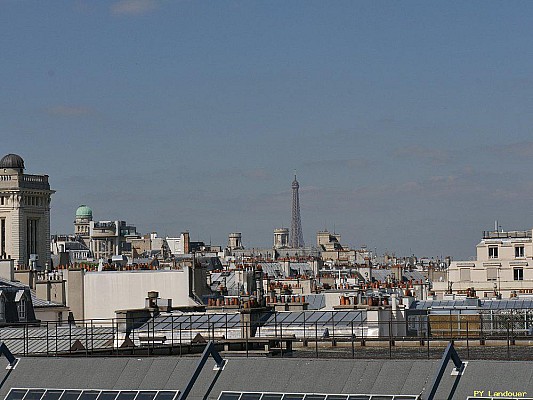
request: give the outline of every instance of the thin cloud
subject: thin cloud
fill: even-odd
[[[397,149],[393,152],[393,156],[404,159],[416,159],[424,161],[428,161],[434,164],[446,164],[450,162],[452,158],[450,152],[443,149],[435,148],[430,148],[417,145],[410,146],[402,147]]]
[[[331,168],[335,169],[342,168],[364,168],[369,165],[369,161],[367,159],[360,158],[356,159],[343,159],[321,160],[311,161],[304,163],[304,166],[308,167]]]
[[[144,15],[157,9],[158,5],[155,0],[122,0],[115,3],[111,6],[111,13],[114,15],[122,15],[139,16]]]
[[[256,169],[246,170],[242,172],[242,176],[250,179],[257,180],[269,180],[273,177],[272,176],[266,169],[262,168],[254,168]]]
[[[49,108],[45,111],[50,115],[57,116],[69,117],[76,116],[81,116],[90,114],[93,112],[90,108],[78,106],[73,106],[59,105]]]
[[[493,146],[488,149],[493,153],[499,155],[510,156],[529,157],[533,156],[533,141],[525,141],[521,142],[514,143],[498,146]]]

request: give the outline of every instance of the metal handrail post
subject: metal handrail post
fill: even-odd
[[[86,357],[88,357],[88,328],[87,324],[84,323],[85,329],[85,343],[84,345],[85,349]]]
[[[392,358],[392,334],[391,325],[391,321],[389,318],[389,358]]]
[[[318,359],[318,323],[316,320],[315,325],[315,344],[316,356]]]
[[[352,358],[355,358],[355,345],[354,328],[354,322],[352,319],[351,324],[351,340],[352,354]]]
[[[426,318],[426,327],[427,345],[427,359],[430,359],[430,324],[429,315],[427,315]]]
[[[303,339],[305,343],[306,340],[306,318],[305,311],[302,311],[303,315]]]
[[[58,349],[58,333],[57,329],[58,325],[56,322],[55,327],[55,353],[57,357]]]
[[[466,335],[467,353],[467,358],[470,359],[469,342],[469,320],[467,320],[466,323]]]
[[[510,360],[510,336],[509,325],[509,321],[507,321],[507,359]]]
[[[250,356],[249,355],[248,338],[248,324],[249,323],[245,322],[245,329],[246,345],[246,357]]]

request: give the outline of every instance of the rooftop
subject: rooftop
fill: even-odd
[[[527,230],[525,231],[483,231],[483,239],[498,239],[519,238],[532,238],[532,230]]]
[[[209,360],[189,395],[189,400],[217,400],[223,391],[252,392],[350,394],[420,395],[425,398],[439,364],[438,360],[371,360],[244,358],[228,358],[224,368],[216,378],[212,368],[213,360]],[[7,373],[4,383],[0,389],[0,396],[5,397],[11,388],[59,388],[82,389],[133,390],[184,390],[198,362],[198,358],[188,357],[182,358],[170,356],[140,358],[136,357],[22,358],[15,369]],[[478,390],[503,390],[533,393],[533,370],[530,362],[478,361],[469,361],[468,365],[460,379],[452,375],[452,364],[447,366],[435,399],[459,399],[463,400]]]

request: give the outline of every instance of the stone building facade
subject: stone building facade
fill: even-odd
[[[482,240],[476,247],[477,256],[475,260],[452,261],[448,268],[447,279],[433,282],[433,288],[439,298],[442,298],[445,293],[466,294],[469,289],[474,289],[477,296],[488,298],[497,297],[508,298],[528,294],[533,294],[533,230],[519,231],[507,231],[495,230],[483,232]]]
[[[21,267],[30,265],[30,259],[36,260],[36,264],[42,266],[50,265],[50,206],[51,196],[55,191],[51,190],[48,180],[48,175],[30,175],[24,173],[25,166],[24,161],[19,155],[9,154],[0,159],[0,258],[12,258],[17,266]]]

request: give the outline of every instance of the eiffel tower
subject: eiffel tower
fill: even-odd
[[[303,233],[302,230],[300,214],[299,193],[299,184],[297,180],[295,174],[292,184],[292,215],[291,224],[290,247],[293,248],[299,248],[304,247]]]

